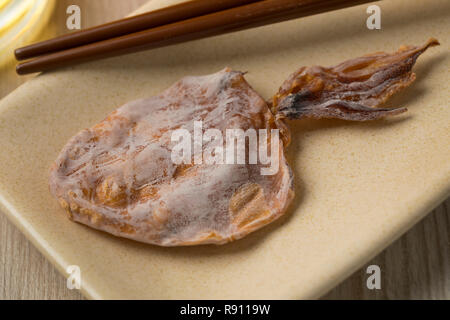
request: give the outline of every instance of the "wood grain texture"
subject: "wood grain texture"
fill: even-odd
[[[376,257],[338,286],[323,297],[323,299],[450,299],[450,198],[413,228]],[[78,291],[66,289],[66,280],[0,212],[0,300],[5,299],[84,299]],[[67,32],[65,27],[66,9],[69,4],[76,4],[81,7],[83,28],[120,18],[146,2],[148,0],[58,0],[51,24],[45,32],[44,38]],[[0,67],[0,99],[31,77],[19,77],[15,75],[13,62],[9,65]],[[382,271],[382,290],[368,290],[366,286],[366,267],[373,264],[379,265]]]

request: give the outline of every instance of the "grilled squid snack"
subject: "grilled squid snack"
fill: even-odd
[[[291,139],[285,119],[334,118],[356,121],[374,120],[406,112],[405,108],[379,108],[391,95],[415,81],[415,75],[411,70],[417,59],[427,48],[438,44],[438,40],[430,39],[424,46],[403,46],[395,54],[375,53],[347,61],[331,68],[317,67],[302,67],[286,80],[270,102],[266,102],[246,81],[242,72],[225,69],[212,75],[184,78],[157,96],[128,103],[112,113],[100,123],[79,133],[68,142],[52,166],[49,180],[50,190],[71,219],[114,235],[161,246],[209,244],[223,244],[243,237],[284,215],[294,195],[292,173],[285,157],[285,151]],[[172,156],[173,147],[172,133],[180,128],[193,135],[195,121],[203,122],[203,130],[212,129],[226,137],[226,129],[279,130],[280,140],[275,142],[270,134],[265,136],[267,148],[275,146],[277,151],[278,171],[270,175],[261,175],[261,169],[268,166],[260,161],[253,163],[225,164],[201,162],[174,163]],[[205,142],[200,149],[192,153],[192,159],[209,147]]]

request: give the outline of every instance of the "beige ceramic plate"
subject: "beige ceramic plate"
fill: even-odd
[[[423,1],[398,0],[379,2],[382,9],[382,31],[370,31],[365,27],[366,5],[266,27],[79,66],[40,76],[24,85],[0,102],[0,198],[3,211],[63,273],[68,265],[80,265],[82,276],[82,291],[89,298],[275,298],[315,298],[337,284],[408,229],[449,195],[450,186],[449,29],[450,2],[446,0]],[[394,51],[402,44],[422,44],[431,36],[441,39],[442,45],[429,50],[419,59],[416,69],[418,81],[391,101],[392,105],[409,107],[409,112],[393,119],[371,123],[349,123],[338,121],[303,121],[292,124],[293,142],[287,153],[295,173],[296,197],[287,216],[242,240],[223,246],[163,248],[117,238],[69,221],[48,191],[47,182],[48,168],[68,139],[80,130],[96,123],[117,107],[128,101],[156,94],[183,76],[212,73],[226,66],[249,72],[246,79],[265,97],[269,97],[289,74],[302,65],[332,65],[345,59],[380,50]],[[153,0],[148,5],[153,8],[172,2]]]

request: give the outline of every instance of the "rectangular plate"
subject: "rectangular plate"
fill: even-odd
[[[450,171],[449,44],[448,39],[450,2],[446,0],[422,1],[395,0],[376,3],[382,8],[382,30],[366,29],[366,5],[251,30],[72,67],[41,75],[26,83],[0,102],[0,207],[15,224],[64,275],[68,265],[78,265],[81,269],[83,293],[89,298],[100,299],[135,298],[180,299],[221,298],[315,298],[334,286],[393,241],[450,194]],[[222,246],[163,248],[117,238],[70,221],[48,191],[47,180],[50,165],[69,138],[82,129],[93,125],[125,102],[157,94],[183,76],[216,72],[226,66],[249,72],[246,77],[250,84],[265,97],[269,98],[292,72],[304,65],[332,65],[347,59],[376,51],[395,51],[402,44],[423,44],[431,35],[441,40],[443,45],[431,49],[420,58],[415,69],[418,81],[390,101],[390,105],[409,107],[409,112],[395,118],[369,123],[349,123],[341,121],[299,121],[291,124],[293,142],[286,153],[295,173],[296,197],[287,214],[278,221],[239,241]],[[174,3],[152,0],[144,10]]]

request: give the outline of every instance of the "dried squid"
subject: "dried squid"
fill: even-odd
[[[412,83],[416,76],[411,70],[416,60],[427,48],[438,44],[437,40],[431,38],[424,46],[402,46],[395,54],[375,53],[347,61],[330,68],[318,67],[302,67],[288,78],[270,102],[266,102],[244,79],[244,73],[227,68],[215,74],[184,78],[157,96],[128,103],[116,110],[100,123],[77,134],[65,146],[51,168],[49,182],[50,190],[71,219],[114,235],[156,245],[169,246],[208,244],[223,244],[243,237],[284,215],[294,195],[292,173],[284,155],[291,138],[285,119],[334,118],[357,121],[373,120],[405,112],[406,108],[378,108],[394,93]],[[252,157],[250,150],[250,135],[244,135],[244,144],[230,147],[232,157],[245,150],[245,157],[236,163],[205,161],[206,149],[213,160],[223,159],[224,148],[220,147],[230,128],[245,133],[253,131],[259,133],[259,147],[264,146],[266,158],[270,156],[276,163],[276,171],[263,173],[270,165],[264,157]],[[201,135],[181,161],[174,161],[175,144],[173,135],[175,131],[185,133],[191,138]],[[202,134],[208,131],[215,133],[215,139],[206,139]],[[279,139],[272,132],[279,132]]]

